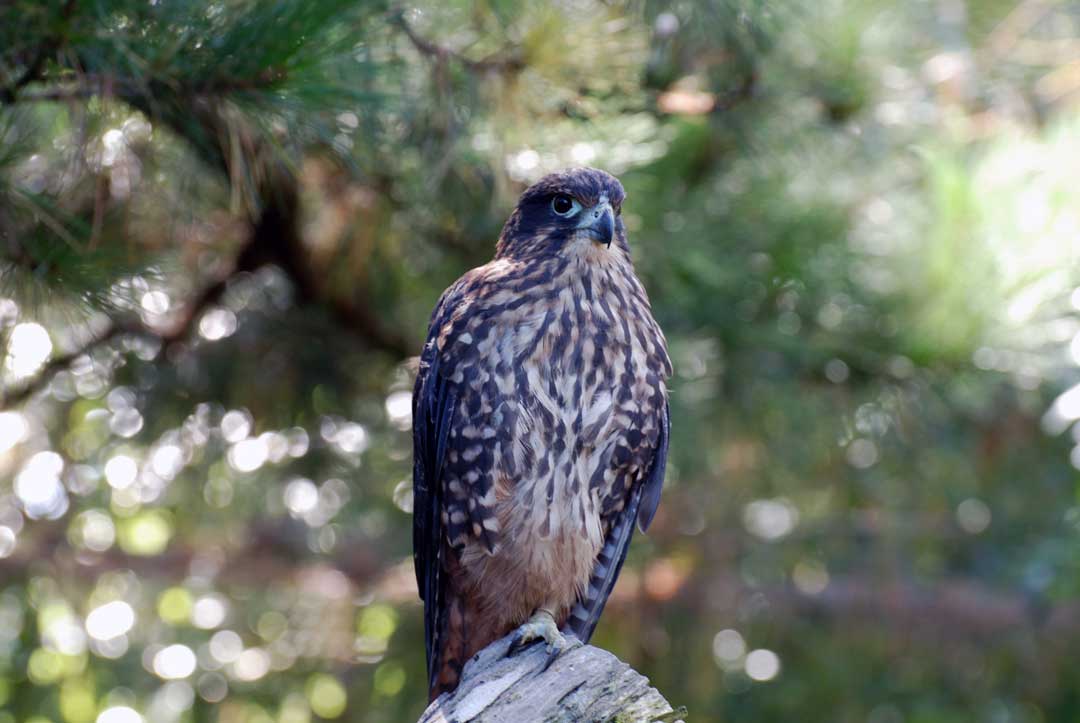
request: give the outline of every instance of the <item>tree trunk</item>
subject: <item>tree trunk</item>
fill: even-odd
[[[676,711],[642,676],[608,652],[591,646],[583,646],[561,655],[544,671],[547,658],[543,644],[535,644],[513,657],[505,657],[511,640],[509,636],[490,644],[465,666],[461,682],[453,693],[442,695],[428,707],[417,723],[541,723],[655,723],[681,723],[686,709]]]

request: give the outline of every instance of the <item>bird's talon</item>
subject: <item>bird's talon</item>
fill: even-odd
[[[537,637],[532,637],[528,632],[524,630],[525,624],[519,628],[512,639],[506,655],[508,657],[512,657],[533,643],[543,638]]]
[[[533,643],[542,640],[546,643],[545,647],[547,658],[543,670],[547,669],[560,655],[583,644],[573,635],[564,635],[558,628],[552,615],[547,610],[540,610],[516,630],[512,639],[507,653],[507,657],[513,656]]]
[[[546,659],[544,665],[540,671],[545,673],[559,656],[560,652],[551,646],[549,646]]]
[[[541,672],[545,671],[561,656],[583,645],[583,643],[575,636],[571,634],[561,635],[559,640],[549,643],[547,647],[547,658]]]

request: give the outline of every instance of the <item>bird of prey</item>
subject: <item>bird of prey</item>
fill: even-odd
[[[550,658],[589,640],[625,558],[635,522],[644,532],[658,507],[670,435],[666,380],[672,372],[666,344],[632,264],[621,209],[625,194],[618,179],[598,169],[577,168],[545,176],[523,193],[499,237],[493,261],[468,272],[444,292],[433,313],[414,391],[414,564],[423,605],[430,698],[456,688],[464,662],[489,643],[516,630],[511,651],[544,639]]]

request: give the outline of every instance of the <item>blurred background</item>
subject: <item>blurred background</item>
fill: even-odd
[[[674,358],[672,455],[663,502],[648,536],[639,536],[594,640],[640,670],[693,721],[917,723],[1050,723],[1080,716],[1080,355],[1080,4],[1045,0],[774,0],[378,3],[347,0],[6,0],[0,13],[0,723],[413,721],[425,706],[423,632],[411,561],[411,384],[429,313],[442,290],[468,268],[486,262],[518,192],[546,171],[586,163],[617,173],[629,192],[624,214],[635,255]]]

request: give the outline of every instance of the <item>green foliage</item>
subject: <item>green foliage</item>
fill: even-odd
[[[451,3],[109,1],[23,0],[0,6],[0,722],[122,723],[136,711],[147,721],[414,721],[424,704],[422,631],[411,569],[409,389],[426,321],[440,292],[466,269],[489,259],[500,227],[523,186],[549,169],[587,163],[618,173],[629,193],[624,213],[637,263],[672,350],[673,449],[664,501],[648,536],[639,536],[595,639],[644,673],[694,721],[1074,721],[1080,512],[1075,429],[1080,327],[1076,49],[1080,18],[1070,3],[696,2]]]

